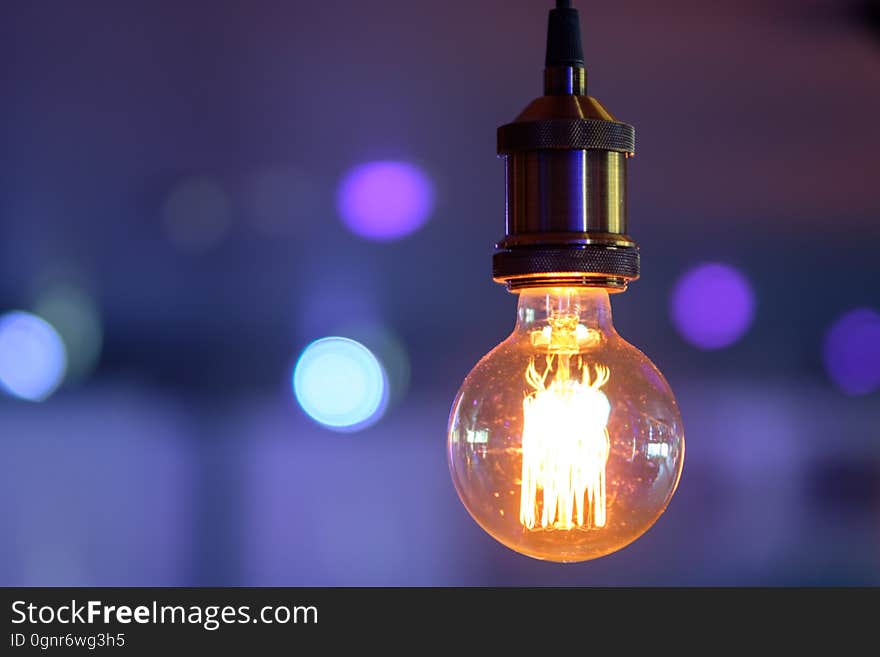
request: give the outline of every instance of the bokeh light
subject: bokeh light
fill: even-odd
[[[378,358],[382,365],[385,373],[388,387],[389,407],[398,403],[405,397],[409,387],[411,372],[410,358],[405,345],[399,336],[381,322],[365,320],[345,322],[335,327],[332,333],[338,335],[346,335],[367,347]]]
[[[857,395],[867,394],[880,389],[880,313],[871,308],[858,308],[848,312],[835,321],[827,333],[824,342],[824,362],[827,373],[837,387],[848,394]]]
[[[41,401],[49,397],[62,381],[66,370],[66,353],[63,341],[56,330],[47,322],[38,316],[20,311],[12,311],[0,317],[0,385],[8,393],[16,397],[31,401]]]
[[[356,431],[371,425],[381,417],[387,404],[387,379],[382,365],[373,353],[359,342],[348,338],[331,336],[317,340],[305,348],[296,363],[293,375],[293,387],[296,398],[304,412],[317,422],[329,428],[340,431]]]
[[[103,331],[98,307],[93,298],[81,288],[70,284],[57,284],[42,291],[39,295],[33,308],[36,314],[46,320],[56,329],[63,341],[66,348],[67,360],[66,382],[75,382],[86,378],[94,369],[100,356],[103,339]]]
[[[337,200],[338,210],[348,228],[359,236],[376,241],[387,241],[401,238],[419,229],[427,220],[433,208],[434,192],[431,181],[421,169],[412,164],[399,161],[374,161],[357,166],[349,171],[340,183]]]
[[[207,177],[194,177],[182,181],[172,189],[165,201],[162,210],[162,217],[167,237],[175,246],[187,251],[204,251],[220,242],[228,231],[231,223],[230,204],[226,193],[219,183]]]
[[[753,321],[755,304],[752,288],[743,274],[732,266],[720,263],[703,263],[689,270],[680,277],[673,290],[670,308],[672,320],[680,335],[693,346],[706,350],[720,349],[729,346],[737,341],[747,332]]]

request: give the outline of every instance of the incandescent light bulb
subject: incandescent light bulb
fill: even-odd
[[[635,128],[614,118],[600,102],[587,94],[578,15],[568,2],[558,2],[549,17],[543,95],[533,101],[510,123],[498,128],[498,152],[505,162],[506,231],[493,257],[493,279],[519,295],[517,323],[512,334],[482,359],[467,376],[455,400],[448,428],[448,457],[454,485],[468,511],[482,528],[507,547],[535,558],[564,562],[582,561],[606,555],[629,544],[649,529],[663,512],[678,484],[685,453],[681,417],[668,383],[646,356],[618,335],[612,323],[609,292],[621,292],[640,275],[638,244],[627,234],[627,162],[635,151]]]
[[[645,355],[621,338],[613,327],[608,292],[597,287],[527,288],[520,291],[516,327],[509,337],[485,356],[467,376],[453,405],[449,426],[448,453],[454,484],[467,510],[485,531],[512,550],[540,559],[568,562],[597,558],[622,548],[643,534],[664,511],[678,483],[684,457],[684,441],[680,415],[673,395],[662,375]]]

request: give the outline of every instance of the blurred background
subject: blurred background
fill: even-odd
[[[463,2],[108,2],[4,2],[0,11],[0,459],[0,585],[699,585],[880,584],[880,5],[866,0],[579,1],[591,94],[637,129],[638,153],[630,166],[630,231],[642,247],[642,278],[613,300],[617,329],[663,370],[678,397],[686,428],[687,456],[681,485],[666,514],[639,542],[600,561],[564,566],[537,562],[504,549],[475,525],[456,497],[445,461],[445,430],[450,404],[465,374],[513,328],[516,298],[491,281],[490,256],[503,231],[502,164],[495,158],[495,131],[540,93],[548,0],[487,0]]]

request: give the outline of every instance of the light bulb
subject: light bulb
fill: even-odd
[[[618,335],[613,325],[608,293],[602,288],[566,287],[521,289],[516,327],[510,336],[483,358],[467,376],[454,402],[449,424],[448,441],[449,464],[456,489],[467,510],[484,530],[508,548],[535,558],[563,562],[585,561],[619,550],[647,531],[664,511],[677,486],[684,458],[684,438],[679,410],[669,385],[648,358]]]
[[[684,436],[678,407],[665,379],[647,357],[617,334],[612,323],[609,292],[621,292],[640,275],[639,245],[629,236],[626,198],[628,161],[635,151],[635,128],[614,118],[599,101],[588,95],[577,11],[564,1],[549,13],[543,96],[532,101],[512,122],[498,128],[498,153],[505,161],[505,235],[493,256],[493,279],[520,295],[516,327],[509,337],[484,357],[466,378],[454,402],[448,428],[448,458],[456,490],[468,511],[482,528],[507,547],[534,558],[574,563],[600,557],[625,547],[650,528],[666,508],[678,484],[684,457]]]

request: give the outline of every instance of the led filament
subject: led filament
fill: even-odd
[[[548,344],[540,372],[532,356],[525,373],[525,380],[530,390],[523,402],[522,463],[519,518],[522,525],[531,530],[557,529],[562,530],[599,528],[604,526],[607,518],[605,472],[610,447],[607,425],[610,409],[608,398],[601,389],[609,380],[610,370],[602,364],[593,365],[594,377],[590,373],[590,367],[578,353],[578,327],[585,329],[578,321],[577,315],[565,314],[551,317],[545,330],[532,332],[532,344]]]

